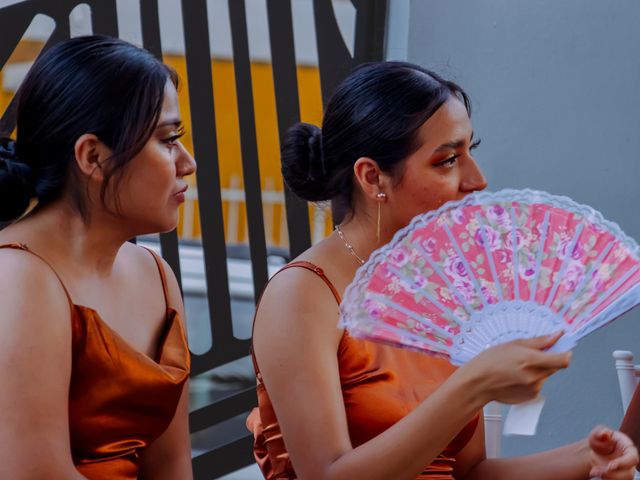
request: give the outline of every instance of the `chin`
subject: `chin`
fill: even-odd
[[[162,233],[166,233],[174,230],[177,226],[178,222],[177,218],[167,219],[160,220],[151,222],[148,218],[146,219],[142,219],[137,223],[136,228],[137,232],[136,233],[137,236],[142,235]]]
[[[164,222],[159,222],[155,227],[154,233],[166,233],[171,231],[177,228],[178,222],[177,218],[175,219],[168,220]]]

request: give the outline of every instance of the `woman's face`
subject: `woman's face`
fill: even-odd
[[[452,96],[418,129],[418,139],[420,147],[406,159],[401,180],[387,192],[387,202],[382,209],[391,212],[386,223],[394,232],[408,224],[414,216],[438,208],[448,201],[461,199],[469,193],[486,188],[487,181],[470,153],[477,144],[473,140],[473,131],[468,114],[463,104],[458,98]]]
[[[144,147],[126,166],[118,186],[118,200],[120,214],[139,230],[145,233],[170,231],[176,227],[178,220],[178,208],[183,202],[187,184],[183,177],[195,172],[197,165],[179,140],[183,133],[176,88],[168,81],[165,90],[163,104],[157,127]]]

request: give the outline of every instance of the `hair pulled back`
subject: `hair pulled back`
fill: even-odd
[[[109,182],[144,146],[155,129],[162,107],[167,80],[177,85],[177,74],[147,51],[116,38],[101,36],[85,36],[58,43],[37,59],[17,92],[17,140],[0,137],[0,222],[13,220],[23,214],[32,198],[37,198],[39,208],[58,199],[68,189],[74,204],[83,217],[87,220],[87,199],[81,187],[82,182],[70,181],[76,173],[74,147],[78,138],[87,133],[95,134],[114,154],[103,164],[105,180],[102,186],[101,199],[103,203]]]
[[[341,83],[327,105],[322,122],[322,129],[310,124],[298,123],[287,132],[282,149],[282,172],[287,186],[300,198],[310,201],[333,200],[336,216],[335,221],[340,222],[345,214],[353,211],[353,165],[359,157],[367,157],[376,161],[382,171],[395,175],[401,175],[404,160],[419,147],[417,140],[417,130],[452,95],[458,96],[470,113],[470,104],[467,94],[457,85],[420,66],[405,62],[380,62],[361,65]]]

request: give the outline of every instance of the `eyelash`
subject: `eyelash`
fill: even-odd
[[[180,127],[175,135],[172,136],[168,138],[162,140],[163,143],[172,146],[174,146],[176,141],[177,141],[186,134],[184,127]]]
[[[461,154],[456,154],[436,164],[436,166],[440,166],[449,168],[454,165],[455,162],[460,155]],[[478,139],[470,145],[469,150],[469,151],[473,151],[475,149],[481,144],[481,139]]]

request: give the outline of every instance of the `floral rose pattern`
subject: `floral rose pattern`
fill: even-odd
[[[412,349],[422,341],[434,352],[441,353],[451,346],[454,337],[475,312],[501,301],[527,301],[533,298],[540,304],[545,304],[552,293],[551,308],[557,312],[564,311],[567,326],[579,318],[581,323],[590,306],[609,291],[617,278],[637,262],[636,256],[608,230],[588,223],[584,217],[544,203],[536,204],[506,202],[488,205],[468,205],[447,211],[425,223],[416,222],[413,229],[386,251],[386,260],[378,263],[361,295],[363,309],[368,317],[389,326],[377,330],[375,335],[392,344],[402,343],[400,332],[406,330],[413,336],[403,344]],[[633,274],[621,289],[640,282],[640,274]],[[609,305],[607,301],[592,310],[594,314]],[[584,225],[576,239],[579,225]],[[547,217],[548,228],[542,228]],[[608,247],[608,255],[600,255]]]

